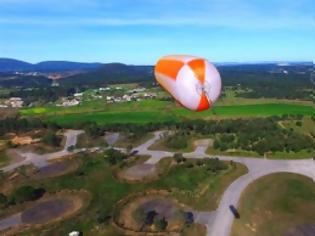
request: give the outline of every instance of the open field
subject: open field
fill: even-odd
[[[39,186],[46,189],[48,193],[57,192],[64,189],[87,189],[92,195],[91,203],[86,209],[75,218],[63,221],[46,227],[45,234],[41,235],[64,235],[74,229],[80,230],[89,235],[119,235],[106,219],[113,214],[113,209],[116,203],[121,199],[131,194],[137,193],[151,189],[161,189],[172,190],[170,195],[185,203],[190,203],[192,208],[203,209],[215,209],[223,191],[233,180],[246,172],[246,168],[240,165],[233,166],[228,164],[229,168],[217,174],[208,172],[202,167],[198,167],[188,168],[183,165],[176,166],[165,173],[157,180],[150,183],[144,183],[130,184],[119,181],[114,176],[111,168],[104,159],[103,155],[95,155],[88,157],[84,155],[84,161],[82,165],[76,172],[72,173],[52,179],[36,180],[32,180],[27,183],[35,186]],[[30,229],[19,235],[36,234],[44,230]],[[197,191],[200,196],[196,199]],[[95,232],[95,226],[99,229]],[[203,194],[199,193],[203,189]]]
[[[313,225],[315,224],[315,186],[312,180],[302,176],[288,173],[279,173],[264,177],[256,181],[249,186],[242,195],[239,210],[241,218],[234,221],[232,232],[231,236],[254,236],[277,235],[285,235],[291,230],[298,226],[303,226],[308,224]]]
[[[186,119],[214,119],[248,117],[262,117],[288,115],[294,115],[315,116],[315,108],[309,104],[291,103],[263,103],[239,105],[216,105],[213,109],[203,112],[192,112],[183,108],[179,107],[173,102],[154,100],[148,100],[136,102],[130,102],[114,104],[107,104],[103,101],[99,100],[91,102],[85,102],[78,106],[66,108],[56,107],[41,107],[21,109],[20,113],[25,116],[40,116],[50,121],[54,121],[62,125],[70,124],[74,121],[79,122],[84,122],[88,121],[100,124],[119,123],[144,123],[170,121],[178,121]],[[260,99],[251,99],[255,101]]]
[[[106,147],[107,145],[107,144],[104,137],[103,136],[93,137],[90,136],[85,133],[78,135],[78,138],[76,146],[78,148],[88,148],[97,146],[101,146]]]

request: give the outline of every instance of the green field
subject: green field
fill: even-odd
[[[157,100],[150,100],[135,102],[131,102],[115,104],[108,104],[99,100],[100,101],[87,102],[75,107],[66,108],[56,107],[41,107],[21,109],[20,113],[25,116],[38,116],[43,117],[47,120],[56,122],[62,125],[66,124],[70,124],[74,122],[83,122],[88,121],[95,122],[99,124],[120,123],[144,123],[170,121],[178,121],[188,119],[220,119],[229,118],[252,117],[257,117],[280,116],[285,114],[294,115],[315,116],[315,108],[309,105],[282,103],[253,104],[241,105],[218,105],[210,110],[202,112],[193,112],[183,108],[176,106],[174,102],[161,101]]]
[[[315,224],[315,185],[313,180],[299,175],[286,173],[279,173],[264,177],[256,181],[249,186],[242,195],[239,208],[241,219],[235,220],[232,230],[232,236],[248,236],[285,235],[288,230],[300,225],[307,224]]]

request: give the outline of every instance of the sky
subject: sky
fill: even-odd
[[[315,5],[314,0],[0,0],[0,57],[14,58],[34,63],[46,60],[64,60],[88,62],[120,62],[128,64],[154,64],[161,56],[173,54],[185,54],[203,57],[213,62],[246,62],[269,61],[315,61]]]

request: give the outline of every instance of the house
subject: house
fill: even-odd
[[[13,108],[21,108],[23,106],[24,102],[20,97],[11,97],[6,103]]]
[[[62,102],[61,106],[66,107],[79,105],[81,103],[76,99],[72,99],[70,100],[66,100],[63,102]]]
[[[75,92],[74,97],[82,97],[83,95],[83,93],[76,93]]]
[[[123,95],[122,99],[126,101],[131,101],[131,96],[127,95]]]

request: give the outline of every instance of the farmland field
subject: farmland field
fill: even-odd
[[[294,115],[315,116],[315,109],[313,106],[294,103],[276,103],[236,105],[216,105],[213,109],[203,112],[192,112],[176,105],[173,101],[145,100],[146,101],[107,104],[103,101],[99,100],[91,102],[85,102],[78,106],[66,108],[49,106],[45,107],[27,108],[21,110],[21,114],[27,116],[40,116],[50,121],[54,121],[62,125],[77,122],[91,121],[99,124],[118,123],[144,123],[170,121],[178,121],[186,119],[213,119],[251,117],[262,117],[288,115]]]

